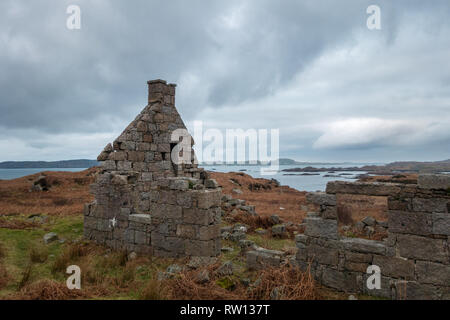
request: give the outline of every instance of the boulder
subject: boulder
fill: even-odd
[[[30,189],[30,191],[47,191],[49,190],[51,186],[46,176],[39,176],[33,183],[33,184]]]
[[[285,234],[286,232],[286,226],[283,224],[280,224],[272,226],[271,231],[272,229],[272,235],[275,236],[281,236]]]
[[[222,234],[221,232],[221,237],[223,240],[227,240],[230,239],[231,235],[231,233],[229,232],[223,232]]]
[[[222,196],[222,201],[225,202],[231,201],[232,199],[233,198],[229,195],[225,194]]]
[[[366,225],[361,221],[358,221],[355,225],[356,230],[359,232],[363,232]]]
[[[241,200],[239,199],[231,199],[227,202],[232,206],[236,206],[240,204],[241,202]]]
[[[372,217],[368,216],[366,217],[361,221],[367,226],[375,226],[376,222],[376,220]]]
[[[208,270],[202,270],[196,275],[195,279],[196,283],[200,284],[204,284],[210,281],[210,277],[209,272]]]
[[[42,187],[41,186],[37,184],[33,184],[30,188],[30,190],[28,191],[33,192],[38,192],[43,191]]]
[[[158,281],[162,281],[167,280],[173,277],[173,275],[166,272],[159,271],[157,274],[157,279]]]
[[[375,234],[375,230],[374,227],[370,226],[366,226],[365,231],[364,231],[366,235],[366,236],[370,237],[374,235]]]
[[[252,215],[256,215],[255,208],[255,206],[251,206],[247,205],[248,206],[240,206],[239,209],[240,209],[247,212],[248,213]]]
[[[349,232],[351,229],[351,227],[347,225],[343,225],[345,226],[342,226],[342,231],[345,232]]]
[[[260,235],[264,235],[267,234],[267,230],[260,228],[259,228],[255,230],[255,234],[256,233]]]
[[[236,224],[233,229],[233,231],[244,232],[242,233],[247,233],[248,229],[248,227],[242,224]]]
[[[137,254],[134,252],[132,252],[128,254],[128,260],[131,261],[136,259],[137,258]]]
[[[246,250],[246,249],[250,248],[254,249],[255,247],[255,243],[253,241],[249,240],[240,240],[239,243],[239,245],[242,250]]]
[[[269,219],[271,223],[273,223],[275,225],[280,224],[281,221],[279,216],[277,215],[271,215]]]
[[[281,300],[283,298],[283,294],[284,288],[283,286],[279,286],[281,287],[276,287],[271,291],[270,295],[270,299],[273,300]]]
[[[28,219],[29,220],[34,223],[44,224],[48,222],[49,220],[50,219],[46,216],[42,216],[39,214],[33,214],[29,216]]]
[[[244,279],[240,279],[242,280],[240,281],[243,286],[247,287],[251,284],[251,280],[248,278],[242,278]]]
[[[43,238],[44,243],[47,244],[48,244],[54,241],[58,240],[58,235],[55,233],[54,232],[50,232],[50,233],[45,234]]]
[[[378,233],[384,233],[388,230],[387,229],[378,224],[374,227],[375,232]]]
[[[214,264],[218,261],[218,259],[214,257],[207,257],[193,256],[195,257],[191,257],[189,261],[186,265],[188,268],[192,269],[196,269],[202,267],[208,266]]]
[[[234,230],[229,236],[228,239],[234,242],[240,242],[238,241],[242,240],[246,239],[246,233],[238,230]],[[224,234],[222,234],[222,239],[224,236]]]
[[[216,274],[220,276],[226,276],[233,275],[233,264],[231,261],[227,261],[219,267],[216,271]]]
[[[175,274],[179,273],[183,271],[183,268],[179,265],[175,264],[171,264],[173,265],[168,266],[166,270],[167,273],[171,274]]]
[[[256,250],[248,251],[246,255],[246,259],[247,267],[251,270],[259,270],[264,268],[268,266],[272,266],[276,267],[280,266],[283,260],[285,253],[281,251],[272,250],[261,248],[257,248]]]
[[[232,188],[232,193],[238,194],[242,194],[243,193],[242,190],[235,188],[233,190]]]
[[[210,189],[214,189],[219,187],[219,185],[215,179],[209,179],[205,180],[205,187]]]

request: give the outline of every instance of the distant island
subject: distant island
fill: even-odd
[[[18,169],[41,168],[89,168],[100,165],[96,160],[78,159],[75,160],[71,160],[53,161],[47,162],[49,161],[9,161],[0,163],[0,169]]]
[[[327,166],[336,165],[342,165],[346,164],[350,165],[354,165],[354,163],[348,162],[300,162],[292,159],[286,158],[281,158],[277,161],[279,165],[323,165]],[[252,166],[269,165],[271,164],[270,160],[268,163],[264,163],[258,160],[254,161],[246,161],[242,163],[233,162],[223,163],[203,163],[200,165],[205,166],[215,166],[219,165],[236,166]]]
[[[293,168],[281,170],[284,172],[302,172],[313,173],[317,172],[350,171],[363,171],[371,174],[384,175],[388,175],[398,173],[431,173],[450,172],[450,159],[448,160],[429,162],[418,162],[412,161],[394,162],[384,165],[368,165],[357,167],[358,166],[342,167],[324,167],[320,168],[314,167]]]

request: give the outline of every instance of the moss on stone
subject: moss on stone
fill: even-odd
[[[230,277],[224,277],[216,281],[216,284],[222,288],[230,291],[234,290],[236,285],[232,278]]]

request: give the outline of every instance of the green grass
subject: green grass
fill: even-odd
[[[82,268],[82,288],[91,287],[99,283],[107,287],[108,293],[98,295],[93,299],[114,299],[118,300],[133,299],[140,299],[144,297],[164,296],[157,293],[158,287],[154,288],[150,285],[160,271],[165,271],[168,266],[175,263],[183,264],[186,260],[157,258],[139,258],[135,261],[126,262],[122,252],[112,252],[106,248],[94,246],[95,254],[85,255],[70,251],[78,245],[71,243],[72,240],[82,240],[83,225],[82,216],[52,217],[48,223],[34,229],[24,230],[17,230],[0,228],[0,242],[3,246],[5,254],[2,260],[7,269],[10,280],[7,286],[0,291],[0,298],[19,291],[19,285],[30,263],[30,253],[33,249],[34,256],[31,269],[30,278],[27,283],[34,282],[38,280],[49,279],[64,283],[68,275],[65,274],[65,265],[76,264]],[[222,241],[222,247],[232,247],[234,251],[222,253],[219,258],[221,262],[232,261],[234,266],[234,272],[233,276],[218,279],[216,284],[229,290],[242,279],[247,278],[253,281],[259,276],[257,272],[247,270],[245,258],[237,244],[230,241]],[[296,247],[294,241],[290,239],[272,238],[266,235],[248,234],[247,239],[253,241],[259,246],[269,249],[280,250]],[[57,241],[47,245],[43,244],[43,236],[49,232],[54,232],[67,241],[63,244]],[[62,258],[62,263],[55,269],[55,262]],[[373,297],[357,296],[361,299],[373,299]],[[41,252],[45,258],[40,259]],[[81,241],[81,245],[87,242]],[[63,260],[64,255],[68,256]]]
[[[0,228],[0,241],[4,246],[6,250],[6,255],[3,260],[3,262],[7,269],[11,279],[8,285],[4,291],[8,293],[17,289],[18,284],[23,273],[30,262],[30,251],[34,248],[44,245],[42,240],[44,235],[49,232],[56,232],[60,238],[70,239],[72,240],[81,237],[82,233],[82,217],[63,217],[59,218],[53,218],[48,224],[44,224],[42,227],[29,230],[10,229]],[[52,275],[51,266],[55,259],[61,252],[63,245],[57,241],[45,246],[49,253],[45,262],[33,262],[31,274],[31,280],[47,278],[56,278],[56,280],[64,280],[63,275],[57,276]],[[4,292],[0,291],[0,297]],[[23,219],[23,217],[18,217],[18,219]]]
[[[220,257],[221,262],[232,261],[235,267],[234,274],[239,278],[255,278],[255,272],[251,272],[247,270],[245,256],[241,254],[241,250],[237,243],[227,240],[222,240],[222,247],[230,247],[234,249],[232,252],[223,252]],[[267,235],[261,235],[252,233],[247,235],[247,239],[253,241],[256,245],[267,249],[276,250],[282,250],[290,248],[295,247],[295,241],[290,239],[273,238]]]
[[[266,235],[250,234],[247,236],[248,240],[254,241],[256,245],[257,245],[264,248],[274,250],[281,250],[286,249],[290,247],[295,247],[295,241],[291,239],[287,239],[273,238]]]
[[[112,252],[106,248],[99,247],[97,252],[88,256],[78,256],[77,251],[73,254],[68,250],[76,246],[72,241],[83,239],[83,216],[72,216],[68,217],[52,217],[47,223],[35,228],[25,230],[0,228],[0,242],[4,248],[5,255],[1,261],[7,269],[10,280],[7,286],[0,291],[0,298],[19,291],[19,285],[31,261],[31,270],[29,283],[45,279],[55,280],[64,283],[68,276],[65,272],[65,265],[75,264],[80,266],[82,270],[82,288],[94,285],[94,281],[100,281],[103,286],[103,279],[109,279],[108,285],[111,293],[103,296],[94,297],[97,299],[139,299],[150,280],[155,278],[159,271],[165,271],[168,266],[175,263],[182,264],[181,260],[159,258],[139,259],[135,262],[127,262],[122,252]],[[59,239],[64,239],[65,243],[55,241],[47,245],[43,244],[43,236],[51,231],[58,234]],[[55,269],[55,263],[59,259],[63,261]],[[12,219],[27,219],[23,216],[16,216]],[[46,259],[40,257],[41,253]],[[63,258],[64,253],[68,258]],[[87,243],[82,240],[81,244]]]
[[[354,232],[350,231],[346,231],[344,235],[349,238],[356,238],[357,236]]]
[[[224,277],[216,281],[216,284],[224,289],[229,290],[233,290],[236,284],[236,280],[229,276],[228,277]]]
[[[239,247],[237,244],[231,241],[226,240],[222,240],[222,247],[228,247],[233,248],[233,251],[229,252],[223,252],[220,257],[221,261],[225,262],[226,261],[233,261],[239,259],[240,248]]]

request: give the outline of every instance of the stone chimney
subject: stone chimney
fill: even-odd
[[[158,80],[151,80],[147,82],[149,91],[148,98],[149,103],[156,100],[161,100],[164,104],[174,106],[175,104],[175,92],[176,84],[169,84],[164,80],[156,79]]]

